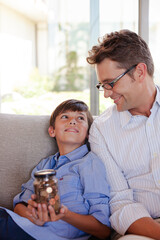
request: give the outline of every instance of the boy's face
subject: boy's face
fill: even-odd
[[[71,111],[67,111],[60,114],[56,117],[55,124],[55,129],[52,127],[49,128],[49,134],[52,129],[52,135],[50,134],[51,137],[56,137],[56,140],[59,148],[62,144],[64,144],[74,146],[74,148],[77,148],[83,144],[84,144],[86,137],[88,137],[88,121],[87,117],[86,112],[82,112],[74,111],[76,112]]]

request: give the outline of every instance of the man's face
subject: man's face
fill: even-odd
[[[54,133],[54,137],[56,137],[56,142],[57,140],[58,145],[65,144],[74,146],[74,148],[78,148],[80,146],[84,143],[86,138],[88,135],[88,121],[87,117],[86,112],[82,112],[74,111],[76,112],[71,111],[67,111],[60,114],[56,117]]]
[[[104,89],[104,97],[106,98],[110,97],[114,102],[117,106],[117,110],[120,112],[122,111],[134,109],[134,108],[138,107],[139,91],[138,85],[136,80],[132,78],[127,74],[115,83],[114,87],[110,90],[108,90]],[[97,74],[98,81],[103,84],[109,82],[113,81],[116,77],[120,75],[127,70],[125,69],[120,69],[117,62],[111,60],[106,58],[101,63],[97,64],[96,65],[95,69]]]

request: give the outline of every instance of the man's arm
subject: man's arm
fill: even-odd
[[[160,224],[151,218],[146,217],[144,218],[139,219],[132,224],[130,224],[132,225],[128,228],[127,233],[132,234],[140,235],[152,238],[158,240],[160,240]]]
[[[133,232],[138,235],[137,228],[138,227],[134,228],[134,227],[130,229],[131,226],[134,226],[135,223],[144,218],[150,218],[150,215],[146,208],[143,204],[139,203],[134,200],[133,189],[129,187],[128,183],[125,177],[123,172],[120,168],[118,164],[114,161],[113,157],[108,149],[107,140],[106,142],[105,136],[108,134],[106,133],[104,137],[100,124],[99,126],[97,122],[94,122],[91,128],[89,140],[91,146],[91,150],[97,154],[101,158],[105,165],[107,173],[108,181],[110,185],[111,189],[110,195],[111,195],[110,201],[110,205],[111,213],[110,219],[112,227],[120,234],[123,235],[128,230],[129,233]],[[142,233],[141,235],[143,235],[143,231]]]

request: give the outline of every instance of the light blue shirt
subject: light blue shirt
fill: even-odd
[[[81,214],[94,216],[98,220],[102,223],[106,225],[110,226],[109,219],[109,208],[108,204],[109,198],[109,188],[106,179],[106,173],[105,168],[101,160],[92,152],[88,152],[87,145],[84,145],[74,150],[74,151],[63,156],[59,156],[59,153],[58,153],[43,160],[34,168],[31,175],[31,179],[26,183],[22,185],[22,192],[14,197],[14,205],[20,202],[27,202],[34,190],[33,191],[34,172],[43,169],[55,169],[57,172],[56,176],[58,179],[58,183],[61,203],[68,207],[72,211]],[[61,220],[55,222],[51,222],[45,223],[43,227],[37,226],[26,219],[21,217],[14,213],[8,210],[8,212],[19,226],[32,236],[37,239],[42,240],[46,239],[46,235],[48,240],[59,239],[87,239],[89,235],[69,224]]]
[[[110,199],[111,216],[110,221],[113,228],[118,232],[123,235],[131,224],[135,221],[143,217],[160,218],[160,92],[158,87],[156,98],[151,110],[151,115],[148,117],[140,115],[132,116],[129,111],[118,112],[115,105],[112,106],[105,111],[102,115],[95,119],[95,120],[91,127],[89,140],[91,145],[91,149],[100,157],[106,166],[107,174],[107,178],[111,188]]]

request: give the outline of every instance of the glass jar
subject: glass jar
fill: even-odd
[[[58,180],[56,177],[56,171],[55,171],[51,169],[44,169],[46,170],[41,170],[34,173],[35,179],[34,184],[34,188],[36,196],[36,202],[39,203],[45,203],[48,205],[52,205],[52,206],[54,209],[56,214],[58,214],[60,209],[60,199],[58,191]]]

